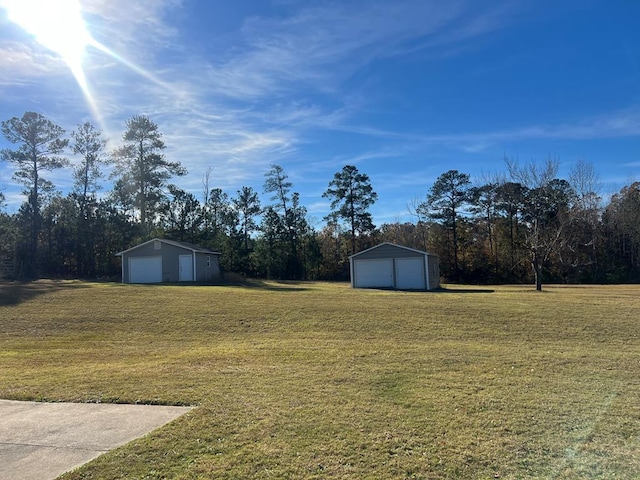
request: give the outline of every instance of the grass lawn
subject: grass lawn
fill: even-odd
[[[480,288],[451,286],[445,293],[394,292],[350,289],[347,284],[265,282],[247,286],[146,286],[46,281],[27,284],[0,284],[0,398],[25,400],[199,405],[192,412],[154,433],[111,452],[70,474],[63,479],[158,479],[162,478],[271,479],[438,479],[545,478],[579,479],[640,478],[640,286],[548,287],[540,294],[528,286]]]

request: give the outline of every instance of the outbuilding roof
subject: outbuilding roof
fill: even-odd
[[[150,243],[156,241],[183,248],[198,253],[202,253],[212,255],[221,255],[221,253],[207,249],[191,243],[158,238],[154,238],[150,240],[142,243],[123,251],[114,255],[120,256],[133,250],[137,249]]]
[[[400,249],[408,251],[425,255],[434,255],[427,252],[407,247],[389,242],[384,242],[352,255],[348,258],[353,258],[384,246],[389,246]]]

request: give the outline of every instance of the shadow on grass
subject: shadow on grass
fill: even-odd
[[[233,276],[235,277],[226,280],[226,278],[219,282],[170,282],[139,284],[130,284],[147,288],[156,288],[169,286],[176,287],[216,287],[247,288],[259,290],[285,292],[299,292],[308,291],[312,289],[305,286],[308,282],[301,281],[275,280],[247,279]]]
[[[495,293],[495,289],[477,288],[458,288],[460,289],[442,287],[434,290],[412,289],[406,289],[375,287],[366,287],[361,290],[369,290],[389,292],[419,293],[432,294],[442,294],[453,293],[457,294],[464,293],[462,294],[483,293],[483,294],[490,293]]]
[[[307,283],[303,281],[283,280],[276,281],[274,280],[267,281],[259,279],[244,279],[233,278],[220,283],[221,286],[237,287],[250,288],[269,291],[288,292],[300,292],[312,290],[304,285]]]
[[[430,293],[454,293],[458,294],[461,293],[465,294],[482,293],[495,293],[495,289],[486,289],[480,288],[476,289],[462,288],[458,289],[446,288],[442,288],[435,290],[431,291]]]
[[[0,306],[7,306],[16,305],[36,297],[64,289],[75,288],[87,288],[87,286],[81,282],[76,282],[52,280],[40,280],[31,282],[7,281],[0,281]]]

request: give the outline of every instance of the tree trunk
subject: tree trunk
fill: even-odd
[[[532,267],[534,271],[536,287],[536,291],[542,291],[542,267],[539,258],[535,252],[532,259]]]

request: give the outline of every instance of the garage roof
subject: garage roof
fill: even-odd
[[[184,242],[164,239],[154,238],[150,240],[142,243],[123,251],[116,254],[116,256],[120,256],[124,254],[148,244],[152,242],[157,241],[171,245],[177,246],[198,253],[203,253],[213,255],[221,255],[220,252],[213,251],[188,242]]]
[[[400,249],[424,255],[432,255],[427,252],[407,247],[388,242],[384,242],[380,244],[349,256],[350,259],[366,253],[384,246],[389,246]]]

